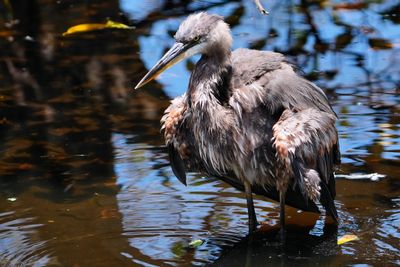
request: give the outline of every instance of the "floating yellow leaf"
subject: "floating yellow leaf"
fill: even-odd
[[[134,29],[134,27],[126,25],[122,23],[116,22],[111,20],[107,20],[106,25],[105,23],[105,28],[109,28],[124,29]]]
[[[338,245],[341,245],[348,242],[356,240],[360,240],[359,239],[356,235],[348,234],[349,235],[345,235],[339,238],[337,242]]]
[[[78,33],[93,31],[107,29],[128,29],[130,30],[135,28],[121,23],[110,20],[106,20],[108,21],[105,23],[93,23],[81,24],[70,27],[67,31],[63,33],[63,36]]]
[[[65,32],[64,31],[63,36],[81,32],[85,32],[90,31],[103,29],[105,28],[105,24],[94,23],[92,24],[81,24],[71,27]]]

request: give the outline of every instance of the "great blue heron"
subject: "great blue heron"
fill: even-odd
[[[324,92],[313,83],[299,76],[281,54],[272,52],[240,49],[231,52],[232,38],[229,27],[220,16],[203,13],[192,14],[183,21],[175,35],[176,42],[172,47],[143,78],[135,87],[138,88],[149,82],[162,72],[179,61],[195,54],[201,54],[201,58],[196,64],[189,81],[189,85],[185,94],[173,100],[161,120],[173,172],[182,183],[186,184],[186,171],[194,171],[218,178],[245,192],[247,201],[249,228],[250,232],[256,229],[257,221],[252,197],[252,193],[264,195],[280,202],[280,221],[282,230],[285,224],[285,203],[296,208],[313,212],[320,212],[316,203],[321,202],[328,214],[337,222],[338,216],[334,203],[335,193],[334,167],[340,163],[337,131],[335,127],[336,115],[332,109]]]

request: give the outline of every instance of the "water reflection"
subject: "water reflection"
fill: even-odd
[[[119,134],[115,134],[113,138],[116,158],[115,169],[118,178],[117,183],[121,185],[121,189],[117,196],[120,211],[123,216],[123,222],[124,236],[127,236],[131,245],[155,260],[169,264],[190,262],[197,263],[207,262],[216,258],[220,250],[215,245],[231,245],[247,232],[247,226],[242,223],[246,216],[243,210],[245,203],[238,197],[242,194],[232,191],[225,197],[219,183],[215,181],[204,181],[204,178],[197,177],[191,177],[195,186],[192,190],[185,188],[175,179],[170,179],[172,175],[165,154],[158,148],[132,142],[133,137]],[[230,207],[227,215],[225,209],[216,204],[232,202],[232,198],[241,201],[242,208]],[[195,251],[189,247],[189,242],[194,239],[208,240],[208,244]],[[223,229],[227,230],[224,234],[218,237],[218,232]],[[222,223],[215,226],[215,217]],[[235,228],[234,232],[230,232],[229,228]],[[242,224],[241,231],[237,226]],[[230,218],[233,213],[235,220]],[[130,255],[133,259],[136,255]]]
[[[358,3],[315,1],[270,1],[265,5],[271,13],[269,17],[260,16],[252,1],[88,1],[61,1],[53,3],[37,1],[12,1],[12,13],[7,7],[2,8],[0,35],[0,199],[0,265],[72,266],[187,265],[223,265],[258,266],[262,264],[337,265],[361,264],[380,265],[400,264],[399,259],[400,134],[399,105],[399,5],[390,0],[377,3]],[[204,9],[223,15],[231,25],[235,41],[234,46],[281,51],[304,70],[306,76],[325,88],[340,118],[339,127],[343,163],[340,173],[379,173],[388,176],[380,181],[337,179],[337,203],[342,220],[337,235],[355,233],[361,240],[336,246],[336,235],[324,235],[321,219],[291,210],[289,220],[293,226],[289,232],[289,246],[284,250],[274,245],[278,216],[276,204],[263,198],[255,198],[256,210],[260,220],[265,222],[262,233],[252,243],[247,239],[246,206],[243,195],[222,182],[190,173],[188,187],[184,187],[173,177],[159,130],[159,120],[171,97],[182,94],[185,90],[194,58],[167,72],[144,90],[132,91],[133,85],[171,44],[173,33],[186,14]],[[135,32],[103,31],[76,35],[65,38],[60,35],[69,27],[80,23],[104,22],[106,17],[137,27]],[[190,248],[189,243],[198,238],[205,242],[197,248]]]
[[[47,241],[43,241],[39,238],[37,228],[44,226],[40,224],[35,224],[35,218],[31,217],[17,217],[14,211],[0,213],[0,247],[2,252],[0,256],[0,262],[2,266],[15,266],[23,262],[27,265],[34,266],[43,266],[57,263],[56,259],[47,251],[49,246]],[[22,213],[26,215],[30,213],[29,211],[21,211],[18,213]]]

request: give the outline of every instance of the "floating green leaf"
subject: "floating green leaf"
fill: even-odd
[[[201,246],[204,242],[204,241],[200,239],[196,239],[196,240],[191,241],[189,244],[190,247],[195,248]]]

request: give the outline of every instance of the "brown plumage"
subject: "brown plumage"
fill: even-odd
[[[175,36],[177,43],[149,72],[136,87],[141,87],[177,60],[198,53],[202,54],[192,73],[187,91],[184,95],[173,100],[161,121],[173,171],[180,181],[186,184],[186,171],[194,171],[218,178],[245,192],[248,205],[250,230],[254,230],[257,223],[253,205],[252,193],[264,195],[281,202],[281,222],[284,226],[284,203],[306,211],[319,212],[316,203],[321,202],[328,214],[337,220],[337,212],[334,204],[335,186],[333,172],[340,159],[338,148],[338,135],[335,127],[336,115],[329,104],[326,96],[320,88],[298,75],[282,54],[271,52],[244,49],[230,50],[232,40],[229,28],[220,16],[199,13],[190,16],[183,22]]]

